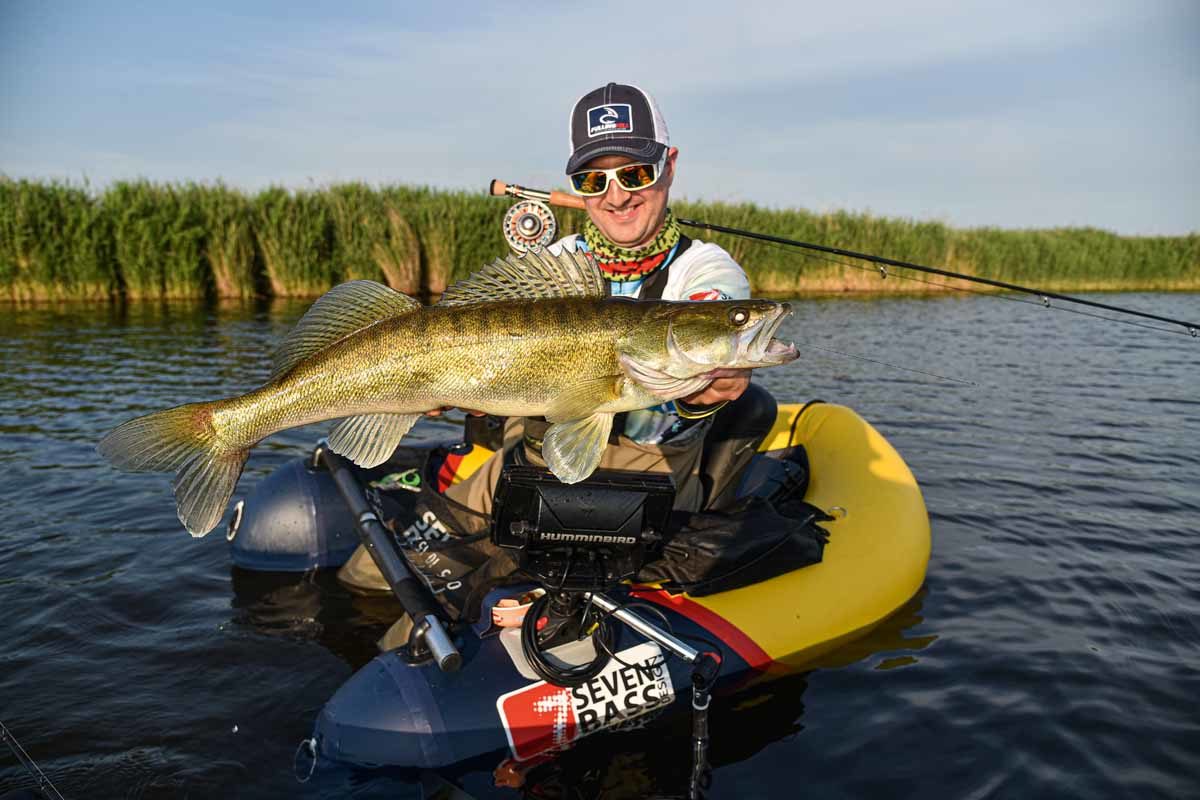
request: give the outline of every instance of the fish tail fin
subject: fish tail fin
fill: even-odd
[[[243,469],[249,450],[232,450],[222,445],[213,427],[213,411],[220,405],[216,403],[188,404],[130,420],[109,433],[98,445],[98,452],[118,468],[127,471],[175,471],[173,485],[179,519],[193,536],[202,537],[219,523]]]

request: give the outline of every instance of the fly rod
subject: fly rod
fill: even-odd
[[[880,276],[887,277],[886,267],[891,266],[965,281],[1038,297],[1046,307],[1050,307],[1050,300],[1057,300],[1182,327],[1193,337],[1200,337],[1200,322],[1189,322],[1133,309],[992,279],[849,250],[821,245],[694,220],[677,218],[679,224],[740,237],[867,261],[880,265]],[[494,196],[506,196],[580,210],[586,208],[582,198],[559,191],[546,192],[492,180],[488,192]]]

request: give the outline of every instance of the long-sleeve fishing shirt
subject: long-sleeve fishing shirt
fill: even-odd
[[[747,275],[726,250],[715,244],[693,239],[690,246],[672,257],[659,268],[668,270],[667,281],[660,299],[671,301],[706,301],[750,298],[750,285]],[[674,402],[670,401],[651,408],[627,413],[623,434],[639,444],[657,444],[668,442],[683,444],[692,437],[701,437],[706,427],[680,417]],[[645,279],[610,283],[613,296],[639,297]],[[555,255],[564,247],[572,247],[586,251],[587,247],[582,236],[575,234],[563,238],[548,248]]]

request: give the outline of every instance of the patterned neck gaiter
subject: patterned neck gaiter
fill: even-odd
[[[649,245],[635,249],[623,248],[612,243],[589,218],[585,224],[583,234],[585,241],[597,264],[608,280],[616,282],[638,281],[642,279],[661,266],[680,239],[680,228],[669,208],[663,226],[657,236]]]

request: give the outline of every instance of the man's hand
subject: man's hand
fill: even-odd
[[[455,407],[451,406],[445,406],[425,412],[425,416],[430,417],[437,417],[443,415],[444,412],[454,410]],[[472,416],[485,416],[487,412],[480,411],[469,409],[460,409]]]
[[[693,405],[712,405],[722,401],[734,401],[744,393],[750,382],[752,369],[718,369],[709,374],[715,378],[709,385],[700,391],[688,396],[681,398],[684,402]]]

